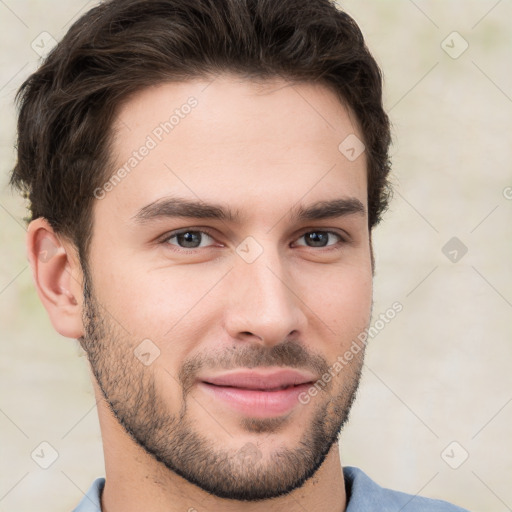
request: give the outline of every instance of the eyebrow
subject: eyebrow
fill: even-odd
[[[317,202],[307,207],[299,206],[294,213],[292,211],[292,217],[300,221],[309,220],[318,220],[342,217],[349,215],[357,215],[366,216],[366,209],[360,200],[353,197]]]
[[[190,218],[219,220],[234,223],[241,221],[239,212],[217,204],[211,204],[174,197],[165,197],[154,201],[140,209],[132,218],[137,224],[144,224],[151,221],[163,218],[185,217]],[[301,205],[291,209],[290,215],[293,220],[302,221],[329,219],[352,215],[366,216],[366,209],[359,199],[351,197],[331,200],[319,201],[307,207]]]

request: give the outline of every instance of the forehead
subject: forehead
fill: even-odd
[[[349,195],[358,198],[366,206],[366,161],[364,153],[355,160],[348,159],[338,147],[348,137],[363,138],[354,115],[325,85],[306,83],[294,84],[278,79],[258,83],[227,75],[208,80],[196,80],[178,83],[164,83],[144,89],[127,100],[119,110],[114,126],[115,136],[112,151],[114,173],[104,199],[96,207],[99,211],[115,207],[119,214],[127,218],[146,204],[166,195],[188,197],[207,202],[228,203],[238,210],[261,207],[260,215],[277,213],[278,206],[290,205],[304,198],[313,201]]]

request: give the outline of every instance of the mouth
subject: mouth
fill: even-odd
[[[211,398],[246,416],[263,418],[280,416],[288,413],[300,405],[299,395],[308,389],[315,381],[315,374],[289,369],[281,370],[237,371],[220,375],[205,377],[198,382],[199,387]]]
[[[215,384],[205,381],[203,382],[212,386],[227,388],[239,389],[253,391],[271,392],[283,390],[292,388],[297,386],[292,384],[278,387],[270,388],[266,388],[250,387],[228,386],[224,386]]]
[[[300,385],[312,382],[316,380],[316,376],[310,372],[301,371],[293,369],[269,369],[249,370],[244,369],[202,378],[202,381],[212,385],[247,389],[263,391],[272,391]]]

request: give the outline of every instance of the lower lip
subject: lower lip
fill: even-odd
[[[273,417],[280,416],[287,413],[292,409],[299,404],[299,395],[307,390],[313,384],[307,383],[290,387],[286,389],[271,391],[252,390],[239,388],[219,386],[213,385],[205,382],[201,382],[200,387],[211,396],[226,403],[234,409],[248,416],[261,418],[266,417]]]

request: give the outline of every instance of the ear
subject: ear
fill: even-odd
[[[38,295],[48,313],[51,322],[56,331],[65,337],[77,339],[84,335],[82,316],[83,288],[83,276],[77,252],[74,245],[55,233],[47,220],[42,217],[34,220],[29,224],[26,241],[27,253]]]

